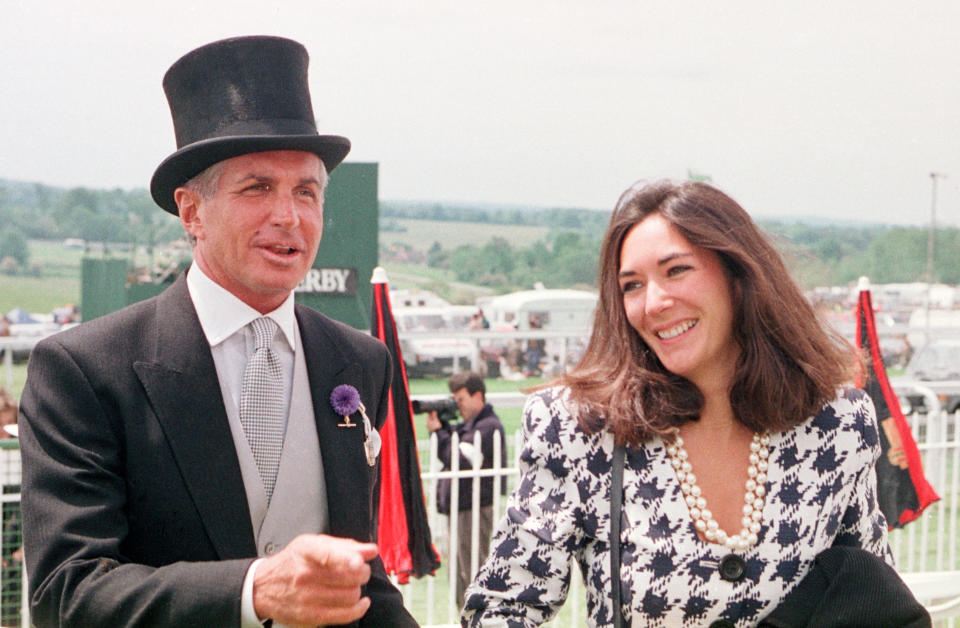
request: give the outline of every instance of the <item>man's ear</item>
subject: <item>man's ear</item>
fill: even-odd
[[[199,211],[201,200],[199,194],[185,187],[179,187],[174,192],[174,199],[178,207],[178,212],[181,223],[186,231],[196,238],[200,238],[203,230]]]

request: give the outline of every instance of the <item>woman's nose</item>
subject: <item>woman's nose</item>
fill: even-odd
[[[673,301],[672,297],[669,292],[657,282],[652,281],[646,286],[645,311],[649,314],[655,314],[661,312],[672,305]]]

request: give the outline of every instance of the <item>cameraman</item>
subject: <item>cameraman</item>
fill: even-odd
[[[475,434],[479,433],[482,453],[482,469],[494,467],[494,433],[499,431],[501,446],[501,467],[506,467],[506,443],[503,427],[499,418],[485,399],[485,383],[479,375],[470,370],[452,374],[448,380],[448,386],[464,422],[453,426],[448,422],[441,421],[436,410],[428,414],[426,425],[429,430],[436,433],[438,438],[438,455],[445,471],[451,470],[451,435],[455,429],[459,437],[459,469],[473,469],[471,462],[474,447]],[[473,574],[470,569],[471,541],[472,478],[460,479],[457,510],[458,524],[457,555],[457,587],[456,594],[458,606],[462,608],[464,602],[463,595],[467,584],[472,580]],[[488,554],[493,525],[493,499],[494,477],[485,477],[480,480],[479,545],[478,560],[481,564]],[[451,515],[451,479],[440,479],[438,486],[437,504],[439,513]],[[506,478],[501,478],[501,494],[506,494]]]

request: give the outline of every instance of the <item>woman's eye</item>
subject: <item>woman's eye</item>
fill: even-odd
[[[676,276],[681,274],[686,271],[691,269],[693,267],[686,265],[678,265],[671,267],[668,271],[668,276]]]
[[[622,284],[621,289],[623,293],[631,292],[643,288],[643,283],[639,281],[630,281]]]

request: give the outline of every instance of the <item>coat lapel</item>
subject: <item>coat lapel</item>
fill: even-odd
[[[221,559],[256,556],[256,548],[240,469],[212,356],[189,295],[184,274],[157,299],[156,346],[154,362],[138,362],[134,366],[166,436],[181,474],[212,543]]]
[[[204,336],[187,289],[184,275],[158,297],[154,362],[136,362],[135,369],[168,440],[180,472],[213,545],[221,559],[255,556],[256,547],[240,468],[210,349]],[[367,464],[363,448],[363,426],[339,427],[344,419],[334,413],[329,401],[333,388],[342,383],[356,387],[367,408],[376,408],[378,401],[364,384],[362,366],[337,344],[347,342],[322,316],[298,306],[297,310],[322,457],[329,510],[331,534],[364,540],[371,519],[370,488],[374,472]]]
[[[366,407],[374,408],[376,403],[364,389],[362,366],[350,359],[337,344],[350,341],[340,336],[321,316],[298,307],[297,314],[306,361],[322,458],[329,511],[331,535],[348,536],[364,541],[371,517],[371,504],[357,496],[369,496],[372,471],[366,461],[363,447],[364,435],[358,413],[352,416],[354,427],[340,427],[344,417],[336,415],[330,403],[330,393],[339,384],[349,384],[358,390]]]

